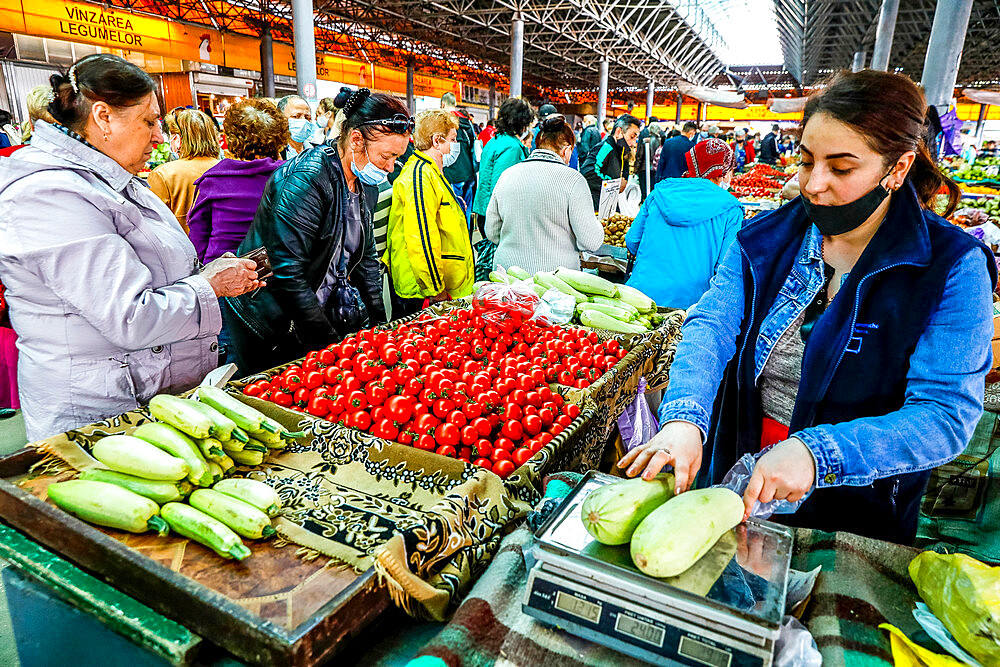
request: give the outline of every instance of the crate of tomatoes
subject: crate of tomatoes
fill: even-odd
[[[435,313],[426,311],[416,317],[379,328],[363,330],[287,366],[251,378],[241,386],[244,394],[389,440],[487,468],[505,479],[572,424],[581,412],[580,402],[567,401],[557,385],[584,390],[612,369],[628,352],[617,338],[602,340],[595,331],[543,324],[519,308],[502,309],[479,303]]]

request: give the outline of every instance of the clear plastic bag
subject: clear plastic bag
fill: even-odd
[[[726,475],[721,484],[715,486],[728,488],[741,496],[745,493],[754,469],[757,460],[769,450],[765,450],[755,455],[745,453]],[[765,520],[773,514],[790,514],[795,512],[811,494],[807,494],[803,498],[794,503],[783,500],[776,500],[766,503],[756,501],[749,516]]]
[[[550,288],[542,295],[531,319],[547,325],[558,325],[570,323],[575,313],[576,302],[573,297],[554,288]]]
[[[658,420],[651,410],[645,397],[646,381],[644,377],[639,380],[636,399],[627,406],[618,420],[619,431],[626,451],[630,451],[635,448],[650,441],[655,436],[659,429]]]
[[[775,647],[774,667],[822,667],[822,658],[815,641],[811,634],[798,620],[791,616],[786,616],[781,628]]]
[[[535,313],[537,307],[541,300],[531,287],[523,283],[509,283],[491,282],[479,288],[473,298],[473,304],[487,309],[482,316],[486,319],[495,322],[505,320],[514,315],[518,315],[523,319],[530,319]]]

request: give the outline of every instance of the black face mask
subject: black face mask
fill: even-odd
[[[628,147],[628,143],[624,137],[621,137],[615,141],[618,148],[624,148]]]
[[[880,181],[875,188],[855,201],[842,205],[830,206],[813,204],[803,195],[802,200],[807,216],[817,227],[823,236],[836,236],[852,231],[864,223],[875,211],[890,194]]]

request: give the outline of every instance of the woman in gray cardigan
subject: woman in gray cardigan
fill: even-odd
[[[505,170],[498,179],[488,206],[485,229],[487,238],[497,244],[493,265],[507,267],[516,265],[531,273],[553,270],[561,266],[574,269],[580,269],[579,251],[595,251],[603,242],[605,232],[594,211],[588,184],[584,176],[568,166],[576,136],[561,114],[552,114],[542,121],[536,140],[537,147],[526,160]]]
[[[191,388],[219,363],[216,338],[222,323],[218,297],[238,295],[261,286],[253,262],[228,255],[200,267],[194,247],[169,209],[135,176],[162,138],[154,82],[144,71],[116,55],[98,54],[85,57],[71,67],[67,76],[52,75],[53,99],[49,109],[58,124],[38,122],[31,146],[6,159],[0,174],[0,277],[7,288],[11,322],[19,337],[18,385],[29,440],[36,440],[133,410],[159,392],[178,392]]]

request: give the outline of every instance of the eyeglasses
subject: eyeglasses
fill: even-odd
[[[364,126],[375,125],[388,128],[392,133],[401,134],[413,133],[415,126],[415,119],[402,114],[397,114],[390,118],[365,121],[359,125]]]
[[[540,124],[543,131],[550,132],[560,130],[566,125],[565,117],[561,114],[551,114],[542,119]]]

